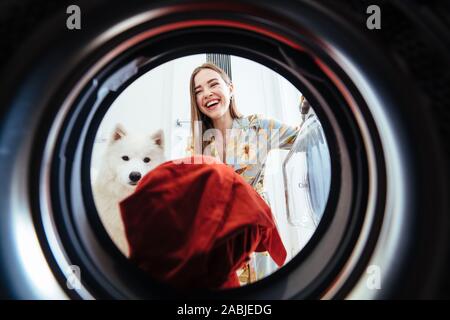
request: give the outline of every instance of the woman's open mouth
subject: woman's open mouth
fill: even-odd
[[[206,104],[205,106],[207,110],[213,110],[218,106],[220,101],[219,99],[214,99],[216,100],[212,100],[207,103]]]

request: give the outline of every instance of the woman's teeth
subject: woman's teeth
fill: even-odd
[[[211,109],[215,107],[217,104],[218,106],[219,100],[213,100],[211,101],[206,104],[206,108]]]

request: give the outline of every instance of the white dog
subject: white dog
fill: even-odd
[[[154,168],[165,161],[164,152],[164,138],[163,131],[159,130],[151,135],[140,135],[127,133],[122,126],[118,124],[112,134],[102,158],[97,177],[93,186],[93,194],[98,213],[105,228],[114,242],[124,255],[129,256],[129,250],[118,205],[120,201],[132,194],[141,178],[147,173]]]

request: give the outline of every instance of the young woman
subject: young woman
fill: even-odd
[[[299,127],[291,127],[273,119],[269,119],[259,115],[242,116],[237,109],[234,97],[234,89],[229,77],[222,69],[211,63],[205,63],[194,70],[190,78],[192,143],[190,147],[191,154],[201,154],[213,156],[230,166],[248,182],[263,197],[264,165],[267,154],[271,149],[288,149],[292,146],[299,131]],[[256,273],[251,272],[250,265],[240,278],[244,284],[252,282],[267,275],[276,269],[274,264],[269,261],[266,256],[257,254],[252,260],[253,264],[262,264],[266,266],[257,268]]]

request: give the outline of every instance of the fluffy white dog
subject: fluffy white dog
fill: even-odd
[[[164,135],[161,129],[150,135],[146,135],[130,134],[126,132],[122,125],[118,124],[115,128],[109,140],[99,166],[98,174],[93,185],[93,194],[98,213],[104,226],[111,238],[124,255],[129,256],[129,250],[118,205],[120,201],[132,194],[141,178],[157,166],[165,161],[164,150]]]

